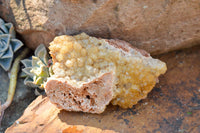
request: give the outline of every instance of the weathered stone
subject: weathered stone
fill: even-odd
[[[32,48],[34,48],[41,43],[48,44],[55,36],[63,34],[76,34],[81,32],[85,32],[89,35],[106,38],[116,38],[124,40],[139,48],[144,49],[152,54],[162,53],[173,50],[198,44],[200,44],[200,0],[153,0],[155,1],[122,0],[46,0],[39,1],[33,0],[6,0],[0,2],[0,16],[6,20],[13,22],[17,30],[22,36],[26,45]]]
[[[48,98],[40,96],[28,107],[20,119],[17,120],[11,127],[7,129],[6,133],[24,132],[29,133],[34,132],[56,132],[68,128],[68,130],[83,130],[77,127],[81,127],[85,130],[86,126],[95,127],[105,130],[113,130],[122,133],[135,133],[159,132],[166,133],[177,132],[196,133],[200,131],[199,122],[200,118],[200,62],[199,61],[200,57],[200,46],[182,51],[177,51],[156,57],[166,62],[168,66],[168,72],[160,78],[160,82],[153,90],[146,99],[140,101],[137,105],[130,109],[123,109],[116,106],[110,106],[101,114],[93,114],[77,112],[69,112],[62,110],[60,110],[50,103]],[[69,125],[73,125],[76,127],[69,127]],[[84,126],[78,126],[83,124]]]
[[[31,103],[25,111],[23,117],[22,117],[15,122],[12,127],[11,127],[6,130],[6,133],[23,133],[21,132],[30,133],[55,133],[64,131],[62,132],[65,133],[71,133],[75,132],[80,133],[90,133],[88,132],[95,133],[115,133],[115,131],[107,130],[102,131],[102,130],[98,128],[85,126],[79,125],[73,126],[68,124],[57,118],[60,113],[60,111],[56,106],[51,103],[47,97],[39,96],[36,100]]]

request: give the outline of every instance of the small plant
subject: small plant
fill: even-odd
[[[4,112],[10,105],[13,99],[17,82],[17,78],[18,72],[20,65],[20,60],[24,58],[29,53],[30,49],[27,48],[23,49],[21,53],[20,52],[17,58],[16,56],[13,66],[12,63],[14,55],[14,54],[19,48],[23,46],[23,43],[15,38],[15,33],[14,29],[13,24],[9,23],[5,23],[1,18],[0,21],[0,65],[3,69],[7,71],[11,68],[11,75],[10,82],[8,90],[8,96],[6,102],[2,104],[0,103],[0,127],[1,125],[1,121],[3,117]],[[49,60],[47,51],[44,45],[39,45],[35,51],[35,56],[32,56],[32,59],[25,59],[21,61],[25,67],[23,70],[22,68],[23,74],[26,78],[24,81],[25,85],[27,85],[33,87],[38,87],[42,90],[44,83],[51,74],[51,69],[50,65],[47,60]]]
[[[11,73],[7,99],[5,103],[1,104],[1,101],[0,104],[0,127],[1,125],[1,121],[3,117],[4,112],[10,105],[13,99],[17,82],[17,75],[18,73],[20,60],[22,59],[28,54],[29,50],[28,48],[23,49],[21,53],[16,57],[14,62],[13,65],[12,64],[13,59],[14,55],[14,51],[15,52],[20,49],[23,45],[24,44],[20,41],[16,39],[16,34],[12,23],[5,23],[0,17],[0,66],[6,71],[10,70],[11,66],[11,64],[12,66]]]
[[[14,30],[13,24],[11,23],[5,23],[0,17],[0,66],[6,71],[8,71],[10,68],[13,60],[14,54],[17,50],[23,46],[23,44],[20,40],[16,39],[16,34]]]
[[[39,87],[41,89],[45,88],[43,86],[46,81],[49,76],[50,78],[51,72],[52,74],[51,65],[50,67],[48,60],[49,62],[49,57],[46,49],[44,45],[42,44],[40,45],[39,45],[35,51],[35,56],[32,56],[32,59],[25,59],[20,62],[26,67],[22,69],[23,73],[22,75],[25,77],[24,84],[30,87],[37,88],[35,87]]]

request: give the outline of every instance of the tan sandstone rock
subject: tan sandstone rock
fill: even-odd
[[[144,49],[152,54],[157,54],[185,47],[188,47],[196,44],[200,44],[200,0],[155,0],[153,1],[123,0],[48,0],[39,1],[33,0],[5,0],[0,3],[0,16],[7,21],[11,21],[15,26],[17,30],[22,36],[25,42],[29,47],[34,48],[41,43],[48,45],[50,41],[52,41],[55,36],[63,34],[73,35],[81,32],[85,32],[90,35],[105,38],[116,38],[124,40],[139,48]]]

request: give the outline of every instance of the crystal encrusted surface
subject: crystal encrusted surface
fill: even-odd
[[[158,80],[157,78],[160,74],[164,74],[167,68],[165,63],[159,60],[151,58],[150,56],[144,56],[140,51],[129,46],[125,46],[121,45],[121,48],[114,44],[110,44],[109,40],[104,39],[100,39],[86,35],[87,34],[83,33],[75,36],[69,36],[65,35],[57,37],[54,40],[50,45],[50,53],[53,59],[53,68],[55,75],[53,76],[60,78],[65,78],[72,86],[77,87],[81,87],[84,83],[89,82],[105,73],[109,72],[113,72],[114,76],[115,76],[114,81],[115,87],[113,91],[115,92],[112,102],[112,104],[120,106],[124,108],[131,108],[135,104],[141,99],[145,98],[152,89]]]

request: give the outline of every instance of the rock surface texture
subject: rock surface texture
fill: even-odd
[[[12,127],[6,130],[6,133],[62,133],[60,132],[65,133],[115,133],[115,131],[109,130],[102,130],[98,128],[85,126],[79,125],[73,126],[63,122],[58,119],[57,116],[59,115],[60,111],[57,107],[50,103],[48,98],[46,97],[39,96],[35,101],[31,103],[24,113],[24,116],[17,120]],[[17,126],[18,126],[18,128],[13,130],[13,127]],[[38,120],[40,119],[41,121],[39,122]],[[48,123],[48,126],[45,125]],[[31,127],[30,125],[31,123]]]
[[[6,133],[19,133],[23,132],[27,133],[36,132],[56,132],[56,130],[62,130],[66,128],[69,130],[81,130],[78,125],[88,126],[98,128],[102,130],[113,130],[122,133],[146,133],[150,132],[155,133],[161,132],[162,133],[175,133],[179,132],[186,133],[196,133],[200,132],[200,125],[199,123],[200,117],[200,62],[199,61],[200,57],[200,46],[182,51],[177,51],[156,57],[166,62],[167,62],[168,69],[167,73],[160,78],[160,82],[149,94],[147,98],[141,101],[131,109],[123,109],[116,106],[108,106],[106,110],[101,114],[95,114],[76,112],[69,112],[62,110],[60,110],[50,103],[48,98],[40,96],[28,107],[20,119],[17,120],[11,127],[6,130]],[[70,125],[73,125],[77,127],[71,127]]]
[[[90,35],[105,38],[117,38],[126,41],[139,48],[144,49],[152,54],[158,54],[185,47],[188,47],[200,43],[200,0],[157,0],[151,1],[125,0],[45,0],[41,1],[31,0],[6,0],[4,1],[0,0],[0,17],[4,18],[7,21],[14,23],[17,30],[22,36],[24,41],[29,47],[34,48],[41,43],[48,45],[50,41],[52,41],[55,36],[63,34],[73,35],[81,32],[85,32]]]

